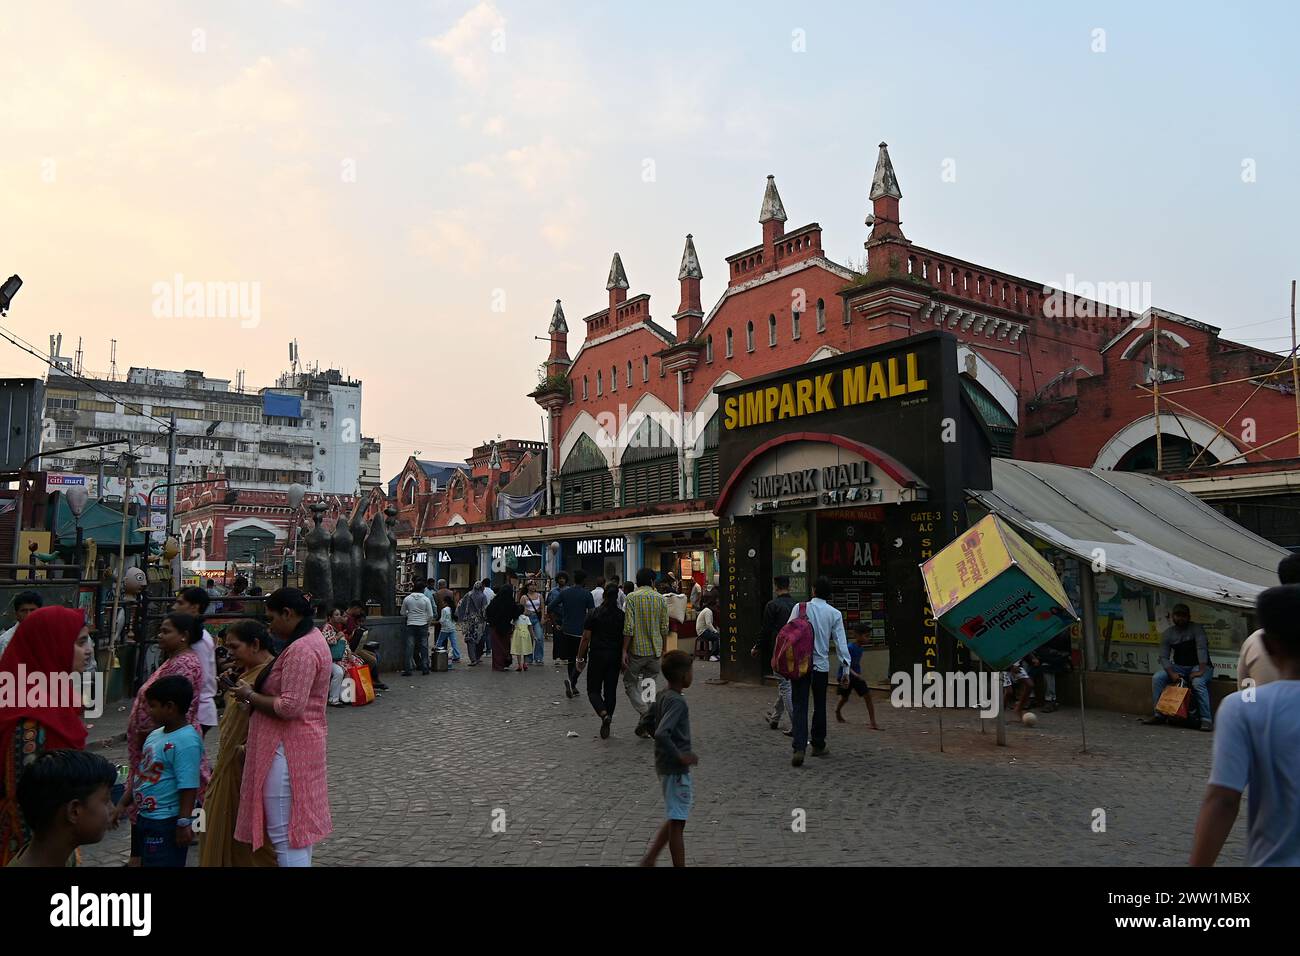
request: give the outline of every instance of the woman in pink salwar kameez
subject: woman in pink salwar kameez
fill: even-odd
[[[273,635],[288,644],[268,667],[264,669],[253,687],[241,685],[233,692],[242,705],[251,708],[235,840],[251,844],[255,851],[267,841],[274,847],[279,867],[311,866],[312,846],[332,833],[327,786],[326,751],[327,729],[326,708],[331,677],[331,655],[324,637],[314,625],[310,604],[300,589],[282,588],[267,596],[265,605]]]

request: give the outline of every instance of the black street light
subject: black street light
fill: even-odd
[[[14,296],[23,285],[23,280],[16,274],[12,275],[0,285],[0,315],[6,315]]]

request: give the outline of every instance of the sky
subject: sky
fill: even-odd
[[[221,2],[7,3],[0,21],[0,273],[25,279],[3,327],[42,347],[59,331],[69,357],[81,337],[88,372],[107,375],[112,338],[119,365],[188,369],[265,386],[286,368],[292,338],[303,360],[341,369],[364,382],[362,432],[383,442],[383,475],[396,475],[407,455],[454,461],[493,436],[542,440],[542,412],[530,399],[555,298],[564,300],[573,355],[582,339],[580,318],[604,306],[610,257],[620,251],[634,293],[650,292],[654,318],[671,328],[684,234],[695,235],[706,310],[725,289],[725,256],[761,241],[757,222],[766,174],[775,174],[792,228],[816,220],[831,259],[860,261],[876,143],[887,140],[901,188],[903,230],[915,243],[1043,283],[1134,283],[1150,292],[1150,304],[1214,325],[1241,342],[1290,351],[1289,282],[1300,275],[1297,5],[1176,3],[678,2],[227,0]],[[196,315],[169,291],[180,283],[240,284],[243,311],[206,302]],[[0,341],[0,376],[40,376],[41,362]]]

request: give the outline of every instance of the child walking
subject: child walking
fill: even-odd
[[[668,685],[655,702],[655,765],[665,799],[666,819],[657,832],[640,866],[653,866],[666,843],[675,867],[685,867],[684,829],[693,803],[693,789],[690,768],[698,763],[698,756],[691,751],[689,709],[682,692],[692,684],[692,656],[684,651],[675,650],[665,653],[661,660],[661,672]]]
[[[447,670],[454,669],[454,663],[459,662],[460,658],[456,637],[455,610],[455,600],[452,594],[448,593],[443,596],[441,613],[439,619],[439,630],[435,647],[440,648],[447,648],[450,653]]]
[[[528,615],[524,611],[522,604],[516,607],[517,613],[511,637],[511,654],[514,658],[516,663],[515,670],[521,672],[528,670],[528,662],[534,652],[534,638]]]
[[[130,797],[124,799],[118,811],[120,817],[128,799],[134,799],[138,812],[137,831],[140,838],[140,853],[143,867],[185,867],[189,848],[194,841],[192,830],[194,807],[200,781],[200,766],[203,753],[202,737],[186,718],[195,690],[188,679],[178,675],[160,678],[146,690],[146,700],[151,718],[158,726],[146,738],[138,764],[133,769],[134,779]]]
[[[847,668],[849,680],[848,686],[840,684],[837,689],[839,700],[835,713],[837,722],[846,722],[842,714],[843,709],[853,693],[858,693],[864,700],[868,711],[870,727],[874,730],[881,730],[877,724],[869,687],[861,674],[861,662],[863,651],[869,639],[869,625],[865,622],[859,622],[853,625],[853,639],[848,645],[850,660],[847,665],[841,661],[839,677],[842,681]]]

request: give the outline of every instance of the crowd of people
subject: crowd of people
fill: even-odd
[[[342,675],[365,668],[379,690],[379,659],[364,645],[366,609],[359,604],[317,609],[298,588],[282,588],[264,597],[266,623],[251,617],[236,619],[216,638],[203,623],[213,598],[203,587],[181,588],[157,629],[159,663],[132,698],[127,727],[128,773],[123,781],[112,763],[85,750],[87,732],[78,700],[0,707],[0,866],[63,866],[115,826],[130,825],[129,866],[184,867],[196,842],[202,866],[311,866],[313,847],[333,831],[327,788],[326,707],[341,702]],[[665,648],[680,590],[647,567],[631,582],[597,580],[592,589],[583,570],[560,574],[544,596],[536,577],[522,582],[512,575],[498,589],[481,580],[458,596],[441,581],[418,588],[403,600],[406,635],[402,674],[429,673],[428,641],[455,666],[463,643],[472,667],[489,658],[494,671],[522,672],[543,662],[548,626],[567,699],[585,696],[607,740],[623,695],[636,713],[635,736],[654,739],[653,762],[664,801],[664,818],[641,863],[651,866],[666,846],[675,866],[685,863],[685,828],[695,799],[691,768],[696,765],[686,693],[692,685],[695,654]],[[1252,790],[1246,861],[1255,865],[1300,864],[1300,754],[1292,743],[1300,728],[1300,586],[1300,559],[1287,559],[1278,571],[1284,585],[1263,592],[1256,605],[1259,629],[1242,649],[1251,676],[1219,706],[1212,772],[1195,833],[1192,863],[1213,864],[1239,811],[1242,792]],[[765,655],[778,680],[776,699],[764,718],[775,731],[788,714],[793,767],[829,755],[827,705],[832,647],[839,661],[837,722],[855,694],[864,700],[870,728],[880,730],[861,659],[871,637],[865,624],[846,628],[843,614],[831,604],[831,581],[818,577],[810,601],[796,602],[786,577],[776,577],[753,653]],[[0,676],[83,674],[92,666],[93,646],[83,610],[43,605],[37,592],[22,592],[13,600],[18,623],[0,636]],[[1153,676],[1153,692],[1206,669],[1204,641],[1180,605],[1161,643],[1165,674]],[[1050,645],[1012,666],[1008,679],[1010,699],[1023,704],[1034,678],[1049,673]],[[693,596],[704,651],[714,651],[713,597],[701,587]],[[210,762],[204,739],[216,727],[215,756]]]

